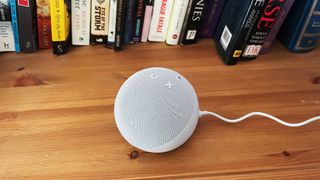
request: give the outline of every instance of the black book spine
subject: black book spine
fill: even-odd
[[[142,29],[143,25],[144,16],[145,6],[145,1],[143,0],[137,0],[136,16],[135,23],[135,27],[132,32],[133,32],[133,42],[140,42],[141,38]]]
[[[274,23],[278,17],[284,4],[285,4],[286,0],[268,0],[264,9],[263,8],[263,12],[258,20],[254,26],[254,27],[245,46],[244,50],[242,54],[242,57],[249,59],[255,59],[259,54],[263,44],[265,41],[274,24]]]
[[[245,47],[246,43],[250,37],[251,33],[253,30],[258,19],[260,19],[262,12],[265,7],[266,3],[263,1],[256,0],[252,0],[245,18],[244,19],[240,32],[238,36],[239,37],[236,42],[233,50],[231,53],[232,57],[230,57],[230,61],[232,61],[228,63],[235,64],[241,57],[241,55]]]
[[[126,0],[118,0],[117,3],[117,11],[116,22],[115,35],[115,39],[114,50],[116,51],[120,51],[122,50],[124,35],[124,30],[125,14],[126,4]]]
[[[191,0],[189,3],[186,15],[183,26],[182,31],[180,38],[179,43],[184,45],[187,44],[193,44],[197,42],[199,32],[198,32],[203,19],[205,13],[205,9],[208,3],[208,0]]]
[[[21,51],[27,53],[34,52],[37,50],[38,46],[37,41],[38,43],[37,34],[37,24],[36,5],[36,1],[34,0],[18,0],[17,3],[18,24],[18,26],[23,28],[19,28],[19,33],[20,41]]]

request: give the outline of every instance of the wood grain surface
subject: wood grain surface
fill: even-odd
[[[157,43],[150,43],[127,46],[123,52],[116,53],[101,46],[73,47],[68,54],[55,58],[49,49],[30,54],[1,53],[0,59],[0,179],[147,179],[312,179],[320,179],[320,121],[298,128],[288,128],[262,117],[252,117],[241,123],[229,124],[212,117],[201,118],[193,135],[182,147],[169,153],[159,154],[145,153],[129,145],[120,135],[115,124],[113,110],[115,96],[122,83],[135,72],[147,67],[158,66],[171,68],[183,74],[193,85],[197,92],[201,109],[213,111],[230,118],[236,118],[252,111],[260,111],[272,114],[289,122],[299,122],[320,114],[320,49],[304,54],[290,53],[277,42],[270,52],[253,61],[240,63],[235,66],[225,66],[217,55],[212,40],[201,40],[198,44],[189,46],[169,46]]]

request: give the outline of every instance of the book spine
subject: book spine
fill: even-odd
[[[199,33],[199,37],[207,38],[212,37],[214,33],[221,15],[225,1],[226,0],[212,0],[208,2],[208,5],[205,11],[206,11],[205,14],[204,19],[200,27]]]
[[[49,0],[36,0],[37,8],[37,21],[38,39],[39,49],[45,49],[50,48],[52,47],[51,42],[52,41],[51,34],[51,30],[50,11],[50,5]]]
[[[71,15],[72,35],[72,44],[75,45],[89,45],[90,43],[90,13],[91,15],[90,7],[91,1],[89,0],[71,0]]]
[[[109,17],[109,10],[110,0],[103,0],[105,1],[97,0],[92,0],[91,3],[91,28],[90,43],[93,44],[107,44],[108,35]]]
[[[20,45],[21,51],[28,53],[30,52],[34,52],[36,51],[38,46],[37,33],[36,9],[36,4],[35,0],[18,0],[17,3],[18,24],[18,26],[22,28],[19,28]]]
[[[16,0],[10,0],[9,3],[11,8],[11,12],[12,28],[14,36],[15,51],[18,52],[22,51],[20,49],[19,30],[18,29],[18,22],[17,11],[16,2],[17,4]]]
[[[320,36],[320,1],[318,0],[314,0],[311,5],[311,7],[307,15],[306,14],[306,19],[301,29],[296,41],[292,44],[293,48],[289,50],[291,50],[297,52],[307,52],[313,50],[316,46]]]
[[[208,1],[209,0],[193,0],[193,1],[190,7],[189,5],[189,11],[187,19],[186,17],[184,23],[187,23],[184,25],[184,29],[180,37],[180,41],[179,39],[180,44],[184,45],[188,44],[192,44],[196,43],[197,39],[198,39],[199,29],[203,19],[204,15],[204,11],[207,5]]]
[[[127,2],[126,17],[125,22],[124,39],[124,44],[129,44],[131,42],[132,38],[133,24],[133,20],[134,22],[136,11],[135,13],[136,7],[136,0],[128,0]]]
[[[253,59],[257,57],[259,55],[262,45],[264,42],[279,15],[283,6],[286,1],[287,0],[268,0],[264,9],[263,10],[262,15],[259,19],[255,25],[255,27],[251,33],[250,37],[245,47],[243,52],[242,57],[247,58]]]
[[[71,4],[70,0],[50,0],[50,6],[52,34],[52,41],[53,53],[57,55],[59,55],[67,53],[68,44],[69,42],[70,26],[70,22]]]
[[[166,37],[167,32],[170,18],[171,13],[174,0],[155,0],[154,3],[153,13],[150,26],[148,38],[149,41],[164,42]]]
[[[182,27],[185,17],[189,1],[190,0],[176,0],[174,3],[172,12],[171,16],[168,30],[166,39],[166,43],[170,45],[177,45],[180,37]]]
[[[13,34],[12,28],[11,17],[10,7],[7,0],[0,0],[0,52],[7,51],[15,51],[14,37]]]
[[[238,39],[237,39],[233,49],[231,50],[231,54],[232,56],[228,58],[229,63],[234,63],[234,64],[240,59],[247,42],[251,35],[251,33],[255,27],[256,22],[260,19],[262,12],[266,5],[265,1],[253,0],[252,0],[245,17],[240,29],[241,29],[238,35]],[[223,33],[220,41],[223,42],[224,33]]]
[[[135,24],[135,28],[133,30],[133,37],[132,35],[133,42],[140,42],[141,39],[142,27],[144,19],[144,13],[145,9],[144,8],[144,0],[138,0],[137,3]]]
[[[282,10],[280,12],[279,16],[276,20],[273,27],[271,29],[269,33],[264,42],[260,51],[260,54],[264,54],[268,51],[272,44],[278,32],[286,17],[295,0],[287,0],[283,6]]]
[[[109,18],[109,22],[108,35],[107,40],[108,44],[114,44],[115,40],[116,23],[117,13],[117,6],[118,0],[110,0],[110,5]]]
[[[124,28],[125,14],[126,0],[118,0],[117,7],[116,25],[115,33],[115,37],[114,50],[117,51],[121,51],[122,49],[123,44]]]
[[[141,42],[147,42],[150,26],[151,20],[153,9],[153,0],[145,0],[145,6],[144,21],[143,25],[141,38]]]

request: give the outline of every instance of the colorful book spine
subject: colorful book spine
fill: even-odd
[[[11,16],[10,7],[7,0],[0,0],[0,52],[7,51],[15,51],[14,37],[12,29]]]
[[[37,26],[36,4],[36,0],[18,0],[17,3],[18,24],[19,28],[20,45],[21,51],[28,53],[36,51],[38,47]]]
[[[180,36],[179,42],[181,45],[192,44],[196,43],[198,38],[200,25],[201,25],[204,15],[204,11],[207,5],[208,1],[209,0],[192,0],[194,1],[190,1],[189,6],[187,11],[187,15],[184,21],[183,30]]]
[[[265,40],[272,28],[280,13],[283,6],[286,1],[287,0],[267,0],[266,5],[263,10],[262,15],[258,20],[256,24],[255,23],[255,28],[253,29],[244,49],[244,51],[242,55],[242,57],[250,59],[252,59],[256,58],[259,54],[262,46]]]
[[[71,0],[71,15],[72,35],[72,44],[75,45],[89,45],[90,43],[90,19],[91,9],[90,11],[91,5],[91,1],[89,0]]]
[[[144,18],[144,13],[145,9],[144,2],[145,4],[144,0],[137,0],[136,16],[135,21],[135,25],[133,30],[132,39],[134,43],[140,42],[141,38],[142,29]]]
[[[150,26],[148,38],[149,41],[164,42],[165,40],[169,24],[170,17],[172,10],[174,0],[155,0],[154,3],[153,13]]]
[[[12,27],[14,38],[15,50],[16,52],[20,52],[21,51],[20,48],[19,32],[18,23],[17,11],[16,2],[17,4],[16,0],[10,0],[9,2],[11,9],[11,13]]]
[[[52,41],[53,53],[57,55],[61,55],[67,53],[68,46],[70,37],[70,20],[71,8],[71,4],[70,0],[50,0],[50,6],[52,34]]]
[[[144,21],[143,25],[141,38],[141,42],[147,42],[151,21],[153,9],[153,0],[145,0],[145,6]]]
[[[208,3],[208,5],[205,11],[205,15],[202,23],[200,27],[199,33],[199,37],[207,38],[212,37],[214,33],[222,12],[224,4],[226,0],[210,0]]]
[[[175,0],[171,16],[168,30],[166,39],[166,43],[170,45],[177,45],[179,40],[182,28],[182,27],[185,17],[189,2],[189,0]]]
[[[316,46],[320,36],[320,0],[298,0],[294,2],[294,3],[286,19],[279,32],[278,37],[281,42],[291,51],[296,52],[307,52],[313,50]]]
[[[115,36],[114,51],[121,51],[123,47],[123,43],[124,29],[125,16],[126,4],[126,0],[118,0],[117,5],[116,25],[115,30]]]
[[[91,3],[91,30],[90,43],[93,44],[107,44],[108,35],[109,19],[109,12],[110,0],[92,0]]]
[[[128,0],[127,3],[126,15],[125,22],[124,39],[124,44],[128,44],[132,41],[132,37],[133,25],[136,13],[137,1],[135,0]]]
[[[278,32],[286,17],[295,0],[287,0],[283,6],[278,17],[274,23],[274,24],[268,35],[265,40],[260,51],[260,54],[264,54],[268,51],[272,44]]]
[[[45,49],[50,48],[52,47],[51,42],[52,42],[51,31],[50,9],[50,4],[49,0],[36,0],[37,8],[37,21],[38,39],[39,49]]]
[[[109,18],[109,22],[108,35],[107,40],[108,44],[112,45],[113,43],[114,45],[115,39],[116,24],[117,12],[117,4],[118,0],[110,0],[110,5]]]

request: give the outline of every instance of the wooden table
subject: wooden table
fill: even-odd
[[[113,110],[115,96],[122,83],[132,74],[141,69],[153,66],[162,66],[171,68],[179,72],[189,79],[198,93],[201,110],[210,110],[231,118],[236,118],[252,111],[261,111],[272,114],[289,122],[299,122],[320,114],[320,49],[304,54],[290,53],[277,43],[270,52],[254,61],[241,63],[235,66],[224,66],[218,56],[211,40],[202,40],[197,45],[168,47],[164,44],[152,43],[127,46],[124,52],[117,53],[100,46],[93,46],[72,48],[66,56],[54,57],[49,49],[30,54],[0,53],[0,179],[79,179],[83,178],[94,179],[120,179],[124,178],[135,179],[177,179],[181,178],[192,179],[271,179],[275,178],[286,179],[320,179],[320,122],[315,122],[300,128],[288,128],[262,117],[253,117],[241,123],[229,124],[212,117],[203,117],[199,122],[195,132],[189,141],[178,149],[168,153],[160,154],[145,153],[129,145],[120,135],[115,124]]]

